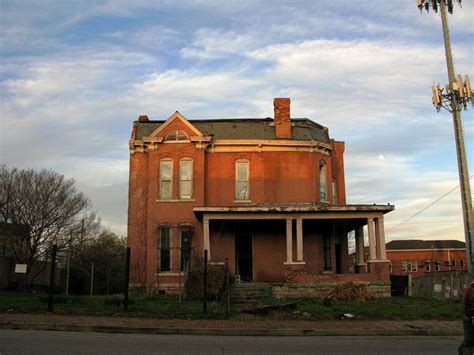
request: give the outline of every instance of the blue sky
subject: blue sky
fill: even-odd
[[[385,1],[243,1],[0,1],[0,139],[0,163],[18,167],[49,168],[76,179],[79,187],[90,197],[104,224],[119,234],[126,235],[128,164],[128,143],[132,122],[142,113],[153,119],[165,119],[178,109],[187,119],[237,117],[265,117],[273,115],[273,97],[292,97],[292,117],[307,117],[329,128],[332,137],[346,142],[345,158],[347,198],[349,203],[392,203],[397,210],[386,216],[387,238],[464,239],[459,188],[407,223],[401,223],[458,185],[458,177],[451,115],[443,110],[439,115],[431,105],[431,85],[434,80],[446,84],[447,78],[439,13],[419,13],[415,0]],[[474,82],[473,59],[474,5],[468,0],[449,17],[456,72],[470,75]],[[473,175],[474,112],[471,107],[463,115],[470,171]]]

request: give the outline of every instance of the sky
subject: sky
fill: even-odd
[[[386,239],[464,239],[459,183],[451,113],[444,111],[437,113],[431,102],[431,87],[433,80],[446,85],[447,77],[440,14],[419,12],[415,0],[383,1],[359,0],[268,1],[234,0],[159,1],[0,0],[0,164],[21,168],[47,168],[75,179],[78,186],[91,200],[104,225],[120,235],[126,235],[129,155],[128,146],[133,121],[142,113],[154,120],[165,120],[177,110],[189,119],[256,117],[273,117],[273,97],[291,97],[291,117],[306,117],[329,128],[331,137],[346,142],[345,161],[347,202],[355,204],[394,204],[396,209],[385,217]],[[474,5],[472,1],[463,1],[463,8],[456,6],[449,20],[456,74],[468,74],[474,82],[473,59]],[[470,106],[462,114],[470,175],[474,174],[474,109]]]

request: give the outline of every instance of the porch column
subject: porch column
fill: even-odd
[[[363,227],[358,227],[355,231],[356,252],[356,259],[357,265],[365,265],[365,257],[364,238],[364,234]]]
[[[286,243],[287,259],[287,263],[291,263],[293,262],[292,239],[292,219],[287,217],[286,222]]]
[[[296,220],[297,226],[296,230],[297,236],[296,242],[297,244],[297,261],[299,262],[303,262],[303,222],[302,218],[297,218]]]
[[[210,248],[210,240],[209,223],[209,219],[208,217],[204,217],[203,220],[203,256],[204,254],[204,250],[207,250],[208,252],[208,261],[212,260],[211,259]]]
[[[368,234],[369,244],[369,261],[376,260],[376,244],[374,227],[374,223],[373,218],[368,218],[367,221]]]
[[[384,217],[380,217],[375,219],[375,232],[377,244],[377,259],[381,260],[385,260],[387,259],[386,254],[385,239],[384,230]]]

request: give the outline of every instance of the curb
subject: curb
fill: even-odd
[[[28,323],[0,322],[0,329],[25,330],[48,331],[61,331],[84,332],[135,334],[185,335],[198,335],[242,336],[462,336],[464,332],[453,330],[419,329],[252,329],[230,328],[166,328],[144,327],[107,326],[97,325],[78,325],[47,323]]]

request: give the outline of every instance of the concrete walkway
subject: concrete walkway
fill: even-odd
[[[246,319],[232,320],[188,320],[124,317],[104,317],[50,314],[26,314],[0,313],[0,329],[44,330],[89,332],[143,334],[180,334],[195,335],[272,336],[386,336],[415,336],[419,335],[442,336],[463,335],[462,321],[429,320],[397,321],[341,320],[323,320],[319,321],[305,320]]]

